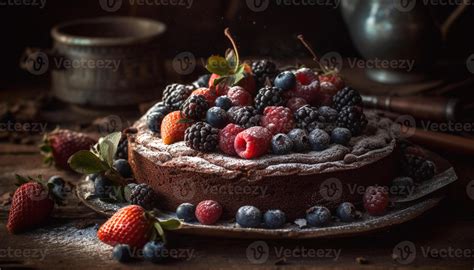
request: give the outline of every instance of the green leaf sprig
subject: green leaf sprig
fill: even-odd
[[[215,55],[212,56],[207,59],[206,68],[209,72],[219,75],[220,77],[213,81],[213,86],[221,85],[225,85],[230,86],[237,85],[241,80],[245,78],[245,65],[240,63],[239,53],[235,42],[230,32],[229,28],[226,28],[224,32],[225,36],[229,39],[234,49],[227,49],[224,58],[223,56]]]
[[[90,150],[83,150],[79,151],[70,157],[68,161],[71,168],[75,171],[82,174],[91,174],[102,173],[109,179],[118,185],[124,186],[126,184],[126,180],[113,168],[114,155],[116,154],[121,137],[121,132],[115,132],[99,139],[98,143],[93,146]]]

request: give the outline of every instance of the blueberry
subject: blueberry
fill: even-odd
[[[227,112],[223,109],[219,107],[212,107],[207,111],[206,116],[206,121],[212,126],[216,128],[221,128],[225,127],[228,122],[228,119]]]
[[[349,142],[352,136],[352,135],[349,129],[345,128],[338,127],[333,130],[331,134],[331,141],[336,144],[345,145],[347,145]]]
[[[205,75],[201,75],[197,80],[193,82],[193,85],[197,88],[208,87],[210,76],[211,78],[211,74],[203,74]]]
[[[111,192],[112,190],[112,182],[104,176],[102,175],[98,175],[100,176],[97,176],[94,182],[95,192],[95,194],[101,198],[107,198]]]
[[[273,136],[271,144],[272,146],[272,150],[274,154],[281,155],[287,154],[291,152],[293,148],[293,142],[286,134],[280,133]]]
[[[293,141],[294,149],[297,152],[303,152],[309,149],[310,147],[309,141],[308,134],[305,130],[301,129],[292,129],[288,134],[289,138]]]
[[[260,226],[262,218],[262,215],[259,209],[253,206],[243,206],[238,209],[236,216],[236,221],[241,227],[248,228],[254,228]]]
[[[277,76],[274,81],[274,86],[279,88],[283,90],[283,91],[287,91],[292,89],[295,87],[296,83],[296,77],[292,72],[288,71],[284,71],[277,75]]]
[[[325,149],[329,146],[330,142],[330,136],[324,130],[318,129],[314,129],[309,135],[309,141],[313,150],[317,151],[321,151]]]
[[[215,101],[215,105],[227,111],[228,110],[232,107],[232,101],[229,97],[225,96],[219,96]]]
[[[187,203],[182,203],[184,204],[179,205],[176,210],[177,217],[180,219],[182,219],[186,222],[191,222],[196,220],[195,213],[195,207],[193,204]]]
[[[130,261],[131,257],[131,251],[129,245],[123,244],[118,244],[114,246],[112,254],[113,259],[114,259],[120,262],[126,262]]]
[[[125,178],[129,178],[132,177],[132,170],[127,160],[123,159],[118,159],[114,161],[113,166],[121,176]]]
[[[323,206],[314,206],[312,207],[306,211],[306,219],[309,225],[319,227],[323,226],[327,224],[328,224],[331,219],[331,214],[329,209]]]
[[[51,192],[57,197],[63,199],[66,197],[66,188],[65,190],[66,183],[63,178],[62,178],[59,176],[51,176],[48,181],[48,185],[51,185]]]
[[[143,256],[145,260],[150,261],[154,263],[158,263],[163,261],[165,259],[166,249],[166,248],[163,242],[155,241],[151,241],[147,243],[146,243],[144,247],[143,248]]]
[[[350,222],[355,220],[358,218],[358,214],[355,207],[352,203],[348,202],[344,202],[339,205],[336,211],[337,215],[341,221],[346,222]]]
[[[396,178],[392,181],[390,190],[392,194],[390,195],[401,196],[406,196],[410,195],[413,191],[414,185],[414,181],[412,178],[408,177],[400,177]]]
[[[64,187],[65,186],[65,182],[63,178],[59,176],[53,176],[49,178],[48,183],[49,184],[51,184]]]
[[[161,128],[161,125],[162,121],[166,114],[159,112],[150,112],[147,116],[147,125],[150,130],[155,133],[159,133]]]
[[[272,229],[282,228],[286,221],[286,216],[284,212],[280,210],[268,210],[264,215],[264,222],[266,227]]]

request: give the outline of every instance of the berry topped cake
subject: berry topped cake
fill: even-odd
[[[248,64],[239,64],[237,49],[227,52],[226,57],[213,56],[209,59],[206,67],[211,74],[204,75],[192,84],[171,84],[164,89],[162,100],[155,105],[134,125],[136,132],[129,134],[129,160],[136,180],[140,183],[146,183],[155,190],[161,209],[173,210],[183,203],[197,204],[206,200],[218,202],[222,207],[222,217],[233,217],[242,206],[251,205],[263,211],[277,209],[284,212],[289,219],[303,217],[307,209],[315,205],[321,205],[330,209],[335,208],[343,202],[360,202],[364,193],[353,191],[353,187],[365,187],[379,185],[388,185],[397,174],[399,164],[396,152],[396,139],[393,133],[391,121],[363,108],[361,96],[355,89],[345,85],[339,73],[325,69],[315,70],[305,67],[288,70],[278,70],[277,65],[269,60],[261,60]]]

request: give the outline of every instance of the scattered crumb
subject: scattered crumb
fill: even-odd
[[[356,260],[357,263],[360,264],[367,264],[370,262],[364,257],[357,257]]]
[[[307,226],[307,222],[306,219],[298,219],[293,222],[297,225],[298,225],[299,228],[303,228]]]

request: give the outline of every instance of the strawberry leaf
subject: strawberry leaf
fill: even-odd
[[[173,219],[168,219],[170,220],[160,221],[160,223],[161,227],[165,230],[175,230],[180,228],[181,226],[181,222],[179,220]]]
[[[234,79],[233,83],[234,85],[238,84],[241,80],[245,78],[245,69],[244,65],[239,65],[234,75]]]
[[[224,57],[216,55],[209,57],[207,61],[206,68],[210,73],[214,73],[219,75],[222,76],[227,75],[231,73],[232,69],[229,63]]]
[[[167,242],[166,239],[165,233],[159,222],[154,222],[153,225],[156,231],[163,241],[165,243]]]
[[[85,174],[89,174],[98,173],[107,170],[108,168],[99,158],[91,152],[86,150],[81,150],[69,158],[68,162],[70,167],[75,171],[79,173]]]

